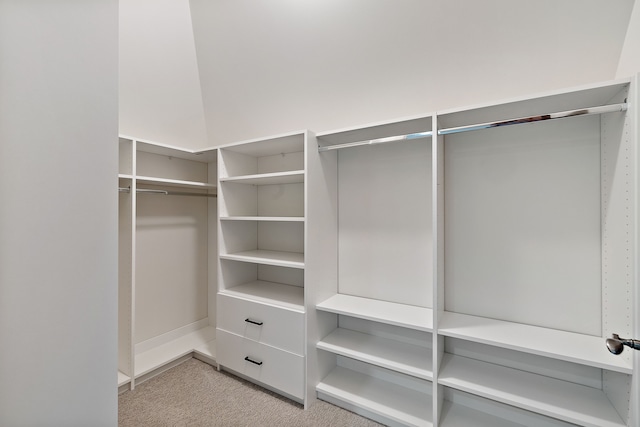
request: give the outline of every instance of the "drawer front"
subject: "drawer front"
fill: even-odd
[[[222,330],[217,329],[217,360],[218,364],[251,378],[299,399],[304,399],[304,358],[300,356],[265,345]]]
[[[304,314],[290,310],[250,301],[226,295],[220,294],[217,297],[217,307],[218,311],[217,324],[219,328],[251,340],[262,343],[300,355],[304,355]]]

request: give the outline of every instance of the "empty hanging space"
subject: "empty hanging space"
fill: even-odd
[[[433,324],[432,281],[431,132],[432,118],[423,116],[317,135],[319,165],[331,186],[327,189],[336,210],[328,215],[337,218],[334,231],[337,261],[324,265],[335,267],[335,280],[317,284],[326,296],[315,305],[318,324],[318,341],[316,345],[319,369],[316,390],[319,398],[390,425],[432,425],[432,328]]]
[[[445,337],[443,364],[438,375],[439,384],[566,422],[587,426],[626,426],[629,408],[628,394],[632,370],[629,357],[617,357],[608,352],[603,339],[617,330],[629,331],[632,308],[626,296],[633,286],[626,277],[633,268],[626,254],[632,250],[632,224],[627,218],[633,207],[635,187],[629,178],[631,140],[625,131],[630,119],[625,115],[628,84],[623,82],[478,108],[438,114],[438,135],[443,148],[444,248],[444,312],[438,314],[438,334]]]
[[[120,372],[119,385],[130,379],[130,387],[193,355],[215,364],[216,352],[215,344],[216,246],[216,151],[196,153],[169,146],[121,136],[120,204],[119,333]]]

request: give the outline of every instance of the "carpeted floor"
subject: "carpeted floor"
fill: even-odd
[[[299,404],[224,372],[219,372],[211,366],[195,359],[191,359],[136,387],[134,391],[123,392],[119,397],[119,427],[140,427],[253,426],[297,426],[328,426],[371,427],[381,425],[325,402],[319,401],[306,411]]]

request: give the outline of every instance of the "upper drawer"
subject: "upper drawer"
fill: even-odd
[[[285,350],[300,355],[304,355],[304,314],[296,311],[255,302],[218,293],[217,300],[217,327],[252,340]]]

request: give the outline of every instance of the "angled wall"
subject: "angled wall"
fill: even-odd
[[[622,78],[633,76],[640,71],[640,2],[636,2],[629,23],[617,70],[617,77]]]
[[[120,102],[119,125],[121,134],[162,143],[189,148],[207,145],[207,138],[189,4],[188,0],[120,0],[120,70],[119,92]]]
[[[117,50],[118,0],[88,0],[68,2],[53,2],[38,0],[0,0],[0,426],[117,426],[117,161]]]
[[[424,0],[391,1],[387,0],[271,0],[267,2],[244,0],[190,0],[209,140],[212,145],[306,128],[321,131],[428,112],[434,109],[461,106],[614,78],[634,1],[579,0],[522,2],[494,0],[484,2]]]

